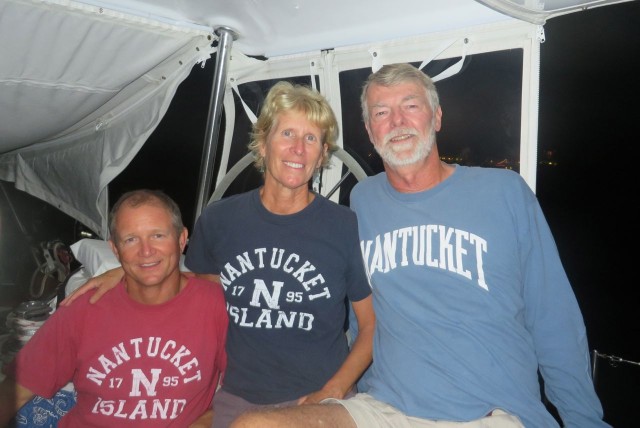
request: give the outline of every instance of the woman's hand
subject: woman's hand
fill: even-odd
[[[371,295],[359,301],[351,302],[357,320],[359,332],[346,359],[338,370],[326,383],[321,390],[312,393],[298,399],[298,404],[307,404],[318,403],[326,398],[332,398],[343,399],[353,388],[356,382],[369,366],[372,360],[373,336],[375,321],[375,316],[372,303],[372,296]]]
[[[93,289],[97,290],[90,299],[90,303],[95,303],[107,292],[116,286],[122,278],[124,274],[124,270],[120,267],[105,272],[98,276],[92,278],[64,299],[60,304],[62,306],[68,306],[80,296]]]
[[[329,385],[325,385],[322,389],[311,393],[298,399],[297,403],[298,405],[311,404],[316,404],[327,398],[332,398],[343,399],[346,394],[338,387],[331,388]]]

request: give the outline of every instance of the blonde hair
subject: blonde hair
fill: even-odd
[[[303,85],[295,85],[285,81],[280,81],[270,89],[264,101],[257,121],[253,126],[250,143],[248,147],[254,156],[254,165],[260,172],[264,172],[264,157],[260,152],[261,147],[266,143],[267,136],[277,124],[278,116],[284,112],[293,111],[299,111],[305,114],[307,119],[322,130],[321,143],[327,146],[327,150],[323,152],[322,167],[328,166],[331,154],[339,148],[336,144],[339,133],[338,123],[331,107],[322,94]]]

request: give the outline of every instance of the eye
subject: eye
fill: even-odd
[[[286,129],[282,131],[282,135],[286,137],[290,137],[293,136],[293,132],[289,129]]]
[[[377,109],[372,111],[372,118],[376,120],[382,119],[386,116],[388,115],[388,110],[381,109]]]
[[[318,141],[318,138],[313,134],[307,134],[305,137],[305,141],[308,143],[314,143]]]
[[[409,111],[422,110],[425,105],[425,101],[419,98],[412,98],[414,99],[407,100],[407,101],[403,106],[405,110]]]
[[[134,237],[126,237],[128,238],[124,238],[122,242],[124,243],[122,244],[128,245],[132,244],[136,242],[136,238]]]

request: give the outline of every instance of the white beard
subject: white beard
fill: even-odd
[[[426,140],[422,139],[418,140],[412,152],[408,153],[410,149],[411,142],[403,143],[390,143],[390,140],[398,135],[407,134],[417,135],[418,133],[414,128],[404,128],[393,131],[385,136],[383,144],[375,147],[376,150],[386,164],[393,167],[406,166],[419,162],[426,158],[431,152],[435,141],[436,133],[432,123],[430,132]]]

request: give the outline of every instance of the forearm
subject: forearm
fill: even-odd
[[[373,340],[375,325],[375,316],[372,301],[372,296],[370,295],[366,298],[352,303],[352,309],[356,318],[359,332],[351,348],[351,351],[340,368],[327,382],[322,390],[331,397],[338,398],[342,398],[351,390],[354,385],[371,363],[372,359]]]
[[[373,325],[360,331],[352,347],[351,351],[338,371],[328,380],[323,389],[338,394],[335,398],[343,398],[352,388],[355,383],[369,366],[371,364],[372,358]]]
[[[90,302],[94,303],[101,298],[100,297],[113,288],[118,284],[124,275],[124,271],[122,267],[116,267],[97,276],[90,279],[84,284],[64,299],[61,303],[62,306],[68,306],[80,296],[93,289],[98,289],[95,294],[91,297]]]
[[[27,403],[34,395],[34,393],[18,384],[11,378],[7,377],[0,384],[0,427],[5,427],[23,405]]]
[[[215,274],[207,274],[197,273],[193,273],[193,275],[201,279],[204,279],[213,282],[220,282],[220,278],[219,275]]]

